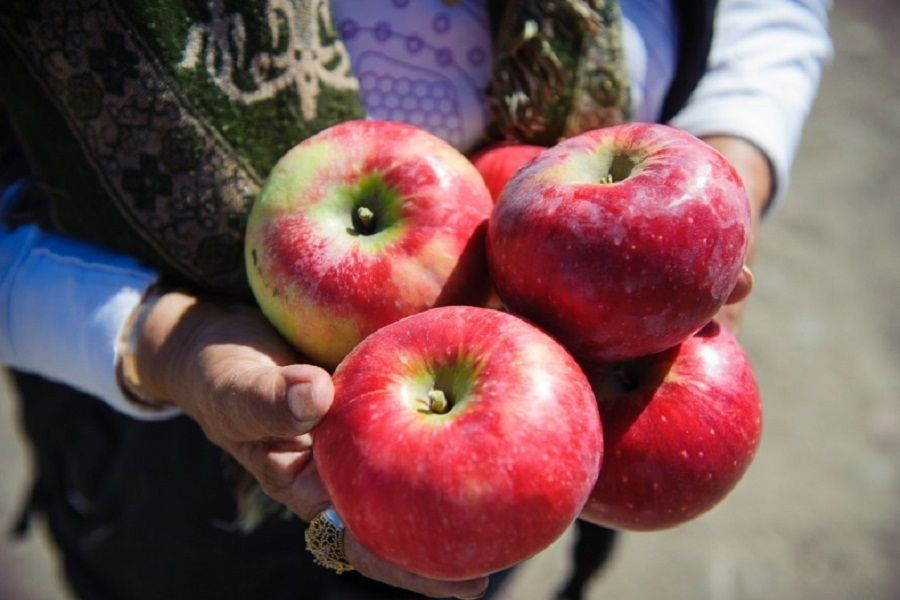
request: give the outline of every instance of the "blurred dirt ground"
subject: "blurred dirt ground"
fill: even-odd
[[[642,599],[696,600],[831,599],[896,600],[900,595],[900,245],[900,108],[900,5],[892,0],[840,2],[831,18],[837,56],[826,74],[801,147],[788,200],[765,224],[755,270],[757,284],[741,336],[757,370],[766,410],[762,447],[747,476],[723,504],[694,522],[668,532],[625,535],[605,573],[590,584],[591,600]],[[63,597],[50,552],[39,534],[21,543],[4,537],[0,543],[0,600],[50,600]],[[14,427],[14,404],[5,385],[0,388],[0,526],[9,527],[27,484],[27,460]],[[572,537],[568,536],[517,571],[503,592],[506,600],[549,600],[568,572],[565,552]]]

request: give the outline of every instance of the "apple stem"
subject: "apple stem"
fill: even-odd
[[[438,389],[430,390],[427,395],[429,402],[429,409],[433,412],[439,414],[445,414],[450,408],[449,403],[443,391]]]
[[[359,206],[356,211],[356,215],[360,225],[361,229],[360,233],[367,234],[373,233],[375,228],[375,215],[372,210],[365,206]]]

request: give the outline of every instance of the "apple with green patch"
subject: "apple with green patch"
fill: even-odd
[[[676,526],[694,518],[716,505],[733,489],[750,465],[760,440],[762,415],[758,387],[750,364],[740,344],[728,330],[713,322],[678,346],[658,354],[619,364],[584,366],[597,397],[604,426],[604,461],[596,485],[582,515],[587,520],[613,528],[631,530],[653,530]]]
[[[492,201],[479,173],[464,156],[447,143],[421,129],[401,123],[381,121],[349,121],[326,130],[294,147],[274,167],[250,214],[246,234],[245,257],[249,282],[260,307],[276,328],[307,357],[321,365],[333,368],[364,337],[386,324],[437,305],[480,304],[488,298],[489,286],[483,243]]]
[[[495,572],[532,556],[556,540],[577,517],[594,485],[602,455],[602,435],[597,404],[584,373],[563,346],[535,326],[507,312],[471,307],[441,307],[390,324],[368,337],[344,359],[334,374],[335,397],[331,409],[313,433],[316,465],[326,490],[348,531],[368,550],[399,567],[424,576],[444,580],[464,580]]]
[[[678,344],[710,321],[729,296],[742,272],[750,238],[750,206],[741,181],[731,164],[716,150],[688,133],[663,125],[635,123],[586,132],[547,149],[519,170],[504,188],[491,216],[488,238],[488,258],[492,278],[503,304],[547,329],[578,358],[595,362],[620,361],[655,353]]]

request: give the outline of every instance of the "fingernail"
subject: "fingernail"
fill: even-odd
[[[304,422],[313,421],[319,418],[319,412],[312,396],[312,384],[303,382],[290,385],[287,391],[287,400],[290,411],[296,420]]]
[[[747,280],[749,287],[752,291],[755,281],[753,273],[747,265],[743,265],[743,273]]]

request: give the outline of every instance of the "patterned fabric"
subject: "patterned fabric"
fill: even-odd
[[[359,79],[362,102],[370,118],[403,121],[428,130],[463,151],[468,151],[476,144],[482,142],[488,117],[484,95],[492,74],[493,42],[490,16],[483,0],[462,0],[451,7],[442,0],[331,0],[336,27],[349,51],[353,69]]]
[[[492,84],[488,92],[494,134],[500,137],[548,146],[577,133],[626,121],[630,110],[629,88],[622,41],[621,16],[617,0],[562,0],[554,3],[537,0],[513,0],[508,3],[499,31]]]
[[[156,256],[191,280],[218,289],[236,291],[245,287],[241,257],[245,217],[265,175],[277,159],[295,143],[334,123],[363,115],[346,51],[333,30],[326,0],[270,0],[230,9],[223,0],[160,1],[124,0],[16,0],[0,8],[0,31],[39,89],[25,91],[26,81],[11,94],[41,94],[50,99],[97,180],[84,182],[63,172],[50,184],[64,193],[55,204],[76,203],[79,210],[58,210],[64,230],[77,235],[85,232],[84,221],[96,218],[89,205],[111,200],[132,230],[139,232]],[[28,141],[43,139],[42,123],[34,123],[35,130],[21,132]]]
[[[144,259],[204,287],[241,294],[247,292],[241,251],[246,214],[270,168],[291,146],[334,123],[364,115],[360,95],[373,106],[382,101],[373,115],[389,117],[406,102],[426,127],[466,148],[478,142],[478,129],[460,119],[463,109],[470,112],[490,75],[489,97],[496,136],[552,145],[561,136],[622,120],[628,103],[616,4],[613,0],[507,1],[499,37],[499,60],[489,74],[488,45],[480,42],[468,47],[455,42],[451,10],[487,28],[485,6],[473,0],[443,1],[447,10],[435,13],[430,36],[394,31],[384,18],[368,29],[346,13],[336,29],[329,0],[7,0],[0,5],[0,50],[5,58],[0,68],[0,97],[26,141],[44,192],[51,198],[62,231]],[[370,77],[365,62],[388,59],[369,54],[355,66],[363,80],[361,90],[341,35],[353,44],[365,34],[432,60],[430,72],[389,81]],[[444,84],[474,64],[469,97],[453,96],[453,87]],[[407,0],[389,0],[394,9],[412,10]],[[417,89],[414,80],[428,84]]]

